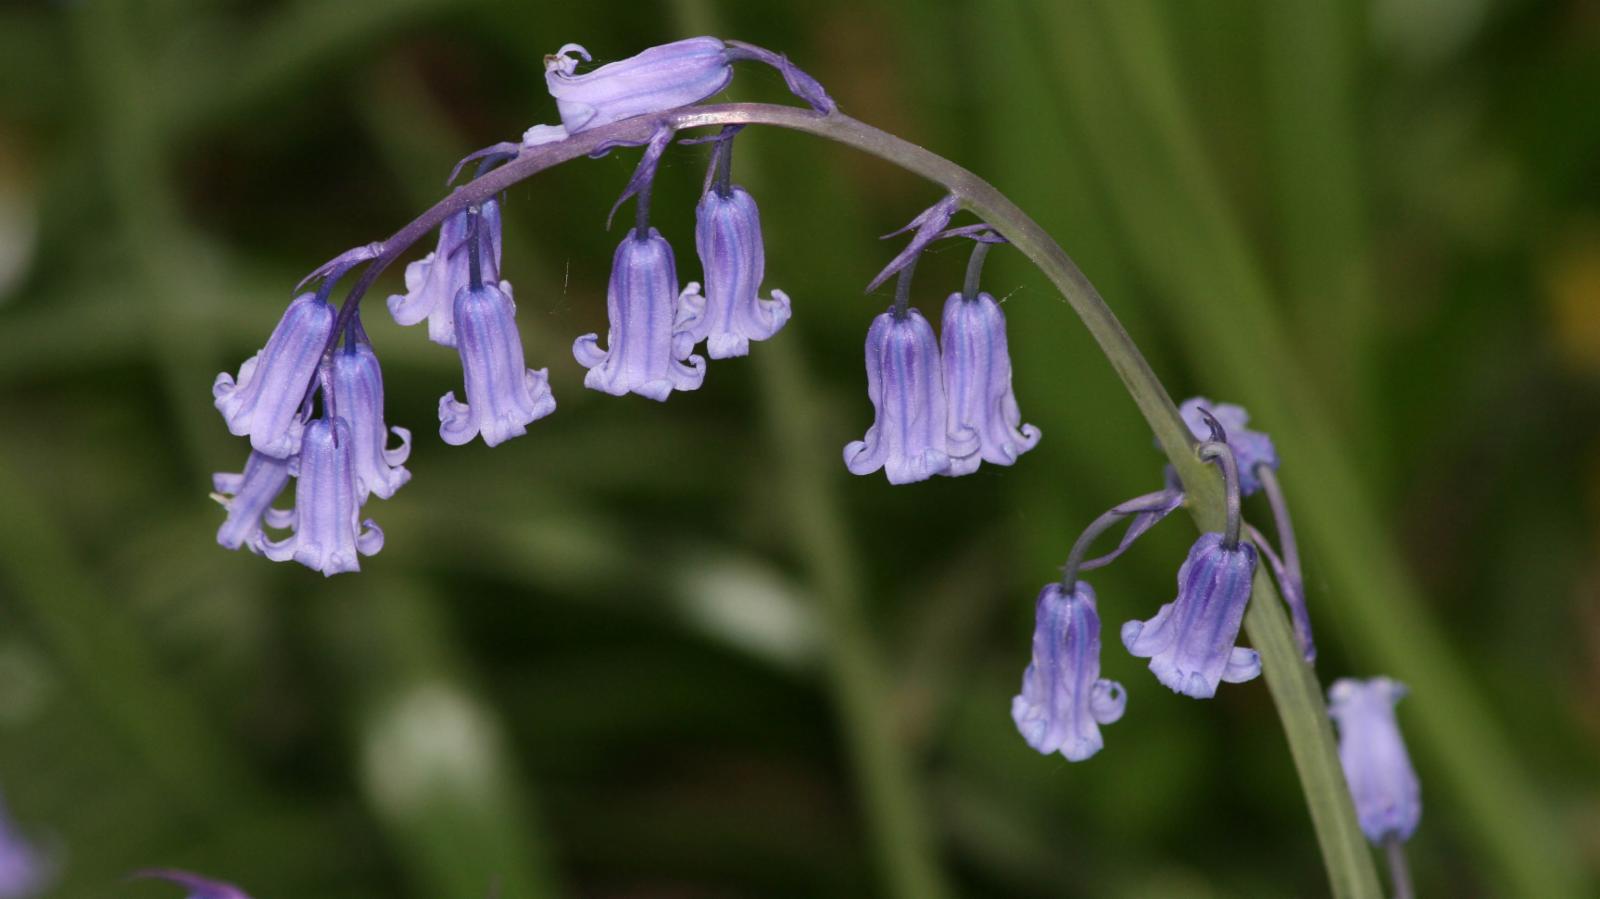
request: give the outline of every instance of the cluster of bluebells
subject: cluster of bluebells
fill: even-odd
[[[1147,620],[1127,620],[1120,628],[1121,641],[1131,655],[1146,659],[1157,681],[1177,693],[1199,699],[1214,697],[1221,683],[1240,683],[1257,677],[1262,669],[1257,651],[1236,645],[1260,554],[1272,552],[1273,566],[1299,625],[1303,615],[1297,556],[1286,550],[1293,568],[1251,527],[1252,544],[1241,537],[1240,496],[1266,488],[1273,493],[1275,513],[1283,506],[1276,494],[1277,456],[1267,435],[1247,430],[1248,417],[1242,408],[1197,398],[1184,403],[1180,411],[1197,440],[1200,457],[1221,467],[1228,500],[1228,521],[1223,531],[1200,534],[1177,572],[1177,595]],[[1100,677],[1100,634],[1095,591],[1078,575],[1110,563],[1144,533],[1184,503],[1186,496],[1169,470],[1165,489],[1118,504],[1091,524],[1074,544],[1060,582],[1047,585],[1037,599],[1032,658],[1024,673],[1021,693],[1013,699],[1012,716],[1027,744],[1043,754],[1058,752],[1071,761],[1086,760],[1103,746],[1099,728],[1121,717],[1127,700],[1122,686]],[[1106,556],[1086,560],[1088,547],[1099,535],[1124,522],[1127,528],[1118,546]],[[1292,548],[1292,530],[1284,517],[1277,525],[1283,545]],[[1300,645],[1309,659],[1314,652],[1307,621]]]
[[[372,496],[387,500],[409,480],[410,431],[385,424],[381,369],[359,314],[360,284],[337,310],[329,299],[335,283],[351,269],[383,258],[386,246],[374,243],[342,254],[312,273],[263,348],[237,371],[217,376],[213,398],[231,433],[249,438],[251,449],[240,472],[215,475],[214,495],[228,512],[217,539],[225,548],[249,550],[277,561],[295,561],[328,575],[359,569],[359,557],[379,552],[385,535],[361,510]],[[780,290],[760,297],[765,261],[758,207],[749,193],[730,180],[732,128],[717,137],[706,189],[696,211],[696,239],[704,280],[680,287],[672,248],[649,222],[649,194],[657,162],[674,135],[664,125],[651,139],[623,198],[636,197],[638,219],[616,249],[607,297],[609,332],[578,337],[572,353],[587,370],[585,386],[615,395],[632,393],[658,400],[701,385],[706,372],[697,344],[714,360],[746,355],[751,342],[771,338],[790,319],[790,301]],[[503,229],[498,199],[492,197],[454,210],[439,224],[436,248],[404,270],[405,293],[389,297],[388,311],[402,327],[426,322],[429,340],[458,352],[464,389],[444,393],[438,404],[440,440],[456,446],[478,439],[491,447],[525,434],[529,425],[556,410],[546,369],[526,366],[511,284],[500,277]],[[737,42],[704,37],[670,43],[581,74],[576,66],[590,54],[574,43],[546,58],[546,80],[562,122],[530,127],[520,143],[496,145],[469,156],[481,174],[529,151],[614,122],[699,102],[728,86],[734,61],[755,60],[778,68],[793,91],[823,115],[835,107],[821,86],[779,54]],[[274,506],[293,481],[291,507]]]

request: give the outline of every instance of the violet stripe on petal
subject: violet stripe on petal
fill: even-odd
[[[589,369],[584,382],[586,387],[619,396],[632,392],[662,402],[675,390],[696,390],[705,376],[705,359],[690,352],[693,342],[673,339],[679,293],[672,248],[654,227],[642,237],[636,229],[631,230],[615,251],[607,298],[609,329],[606,349],[601,350],[597,333],[583,335],[574,342],[573,353],[578,362]]]
[[[1223,545],[1223,534],[1213,532],[1200,535],[1178,573],[1179,592],[1175,600],[1162,606],[1155,617],[1144,623],[1133,619],[1122,626],[1121,637],[1130,654],[1151,659],[1149,666],[1159,681],[1176,692],[1196,698],[1212,698],[1220,681],[1235,683],[1251,680],[1260,673],[1260,657],[1254,650],[1235,646],[1250,594],[1257,553],[1249,543],[1239,543],[1232,550]]]
[[[380,366],[371,345],[363,338],[347,339],[347,345],[334,353],[332,375],[338,415],[350,426],[353,443],[351,448],[360,501],[364,503],[371,493],[387,500],[410,479],[410,473],[403,465],[410,453],[411,437],[409,430],[398,427],[391,429],[400,441],[400,445],[392,449],[387,446],[390,430],[384,422],[384,393]]]
[[[849,443],[842,454],[848,471],[864,476],[883,469],[890,483],[899,484],[925,480],[948,469],[951,460],[946,451],[946,401],[940,367],[938,343],[928,322],[916,309],[910,309],[898,320],[892,311],[879,314],[872,323],[866,341],[866,363],[869,397],[875,409],[875,419],[862,440]]]
[[[292,301],[264,347],[241,366],[237,380],[226,372],[219,374],[213,384],[214,403],[226,421],[231,434],[249,437],[254,450],[284,459],[298,452],[303,425],[299,412],[331,334],[336,312],[331,305],[306,292]]]
[[[1048,584],[1036,600],[1036,622],[1032,645],[1032,659],[1024,673],[1021,693],[1012,700],[1012,717],[1019,731],[1030,746],[1044,755],[1058,751],[1070,761],[1082,761],[1094,755],[1104,746],[1099,727],[1119,720],[1125,710],[1126,694],[1120,684],[1100,677],[1100,623],[1092,587],[1081,580],[1068,596],[1060,583]]]
[[[791,316],[790,299],[780,290],[772,290],[770,300],[758,297],[764,274],[764,248],[758,207],[749,193],[735,184],[726,197],[709,189],[697,204],[696,245],[706,281],[703,289],[692,281],[681,294],[676,339],[688,341],[688,347],[705,340],[709,358],[720,359],[748,355],[750,340],[765,340],[781,329]]]
[[[583,45],[567,44],[544,59],[548,91],[556,101],[563,124],[573,134],[626,118],[695,103],[723,89],[733,77],[725,44],[715,37],[697,37],[653,47],[634,56],[604,65],[583,75],[575,74],[579,58],[587,62],[591,57]]]
[[[1004,314],[990,293],[980,293],[970,301],[958,292],[949,297],[943,311],[941,332],[943,372],[948,402],[948,450],[952,460],[948,475],[961,475],[976,471],[981,461],[1008,466],[1038,443],[1041,434],[1037,427],[1023,424],[1013,388]]]
[[[481,435],[485,444],[492,447],[526,432],[526,425],[555,411],[556,404],[548,384],[548,369],[533,370],[525,367],[523,346],[514,320],[515,310],[509,282],[501,282],[498,288],[487,283],[478,288],[462,287],[455,298],[458,349],[463,369],[466,403],[456,400],[453,390],[440,399],[440,436],[447,444],[462,445]]]
[[[342,418],[331,424],[325,416],[306,425],[302,449],[297,459],[294,532],[281,541],[260,540],[261,552],[274,561],[295,561],[327,575],[359,570],[359,555],[374,555],[383,545],[383,532],[370,520],[361,522],[352,455],[353,442],[349,427]]]

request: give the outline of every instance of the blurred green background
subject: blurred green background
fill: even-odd
[[[1201,704],[1169,693],[1116,644],[1116,627],[1168,600],[1191,528],[1175,518],[1095,581],[1107,630],[1105,666],[1132,694],[1101,755],[1077,766],[1027,749],[1007,715],[1028,653],[1033,597],[1093,515],[1161,480],[1147,429],[1065,304],[1013,251],[994,252],[986,287],[1007,300],[1018,398],[1045,441],[1015,467],[900,488],[845,473],[838,452],[869,424],[860,344],[889,295],[860,292],[894,247],[876,241],[939,195],[886,165],[791,133],[747,131],[734,174],[762,203],[771,285],[794,297],[795,320],[746,359],[712,363],[704,389],[659,404],[584,391],[570,340],[602,326],[612,233],[603,220],[635,154],[572,163],[509,192],[505,256],[530,365],[549,366],[560,411],[505,447],[446,449],[435,437],[437,397],[460,382],[457,358],[382,314],[399,272],[386,275],[365,318],[387,372],[389,420],[417,432],[410,486],[368,509],[389,539],[360,575],[333,578],[217,548],[209,473],[239,470],[246,451],[211,408],[210,381],[261,345],[301,275],[339,250],[388,234],[439,196],[458,155],[556,117],[542,80],[542,55],[577,40],[603,61],[686,35],[713,32],[789,52],[846,110],[984,174],[1053,232],[1097,284],[1174,393],[1243,402],[1276,438],[1302,536],[1323,679],[1388,672],[1414,688],[1399,710],[1424,787],[1425,817],[1410,851],[1422,895],[1592,896],[1600,857],[1600,5],[1588,0],[1260,0],[946,3],[345,0],[85,0],[0,6],[0,788],[22,828],[58,853],[61,897],[172,896],[172,888],[118,881],[140,865],[193,867],[271,897],[482,897],[498,879],[504,898],[807,896],[1312,896],[1327,892],[1313,834],[1268,693],[1258,681]],[[654,209],[687,281],[704,148],[678,148],[664,162]],[[918,270],[916,300],[930,315],[959,284],[965,252],[934,253]],[[727,98],[785,100],[777,74],[742,66]]]

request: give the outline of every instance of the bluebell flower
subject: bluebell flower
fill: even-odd
[[[291,302],[263,349],[241,365],[237,381],[225,371],[217,376],[213,386],[214,404],[223,416],[232,435],[249,436],[254,450],[284,459],[298,452],[303,426],[299,412],[331,334],[336,314],[332,306],[312,293],[304,293]]]
[[[358,555],[372,555],[382,549],[384,534],[371,520],[361,521],[353,458],[353,441],[348,424],[341,418],[332,422],[325,416],[306,425],[301,451],[295,461],[296,488],[293,533],[281,541],[260,540],[260,551],[275,562],[293,560],[327,575],[359,570]]]
[[[1249,599],[1257,554],[1250,544],[1241,542],[1229,549],[1221,533],[1203,533],[1190,550],[1178,574],[1178,595],[1174,601],[1164,605],[1149,622],[1127,621],[1120,632],[1124,645],[1132,655],[1151,659],[1149,666],[1160,682],[1176,692],[1196,698],[1212,698],[1220,681],[1235,683],[1251,680],[1261,672],[1258,652],[1235,645]]]
[[[1100,624],[1094,591],[1087,582],[1079,580],[1069,596],[1060,583],[1048,584],[1036,600],[1036,622],[1032,647],[1032,661],[1024,672],[1021,694],[1013,698],[1012,716],[1027,744],[1044,755],[1058,751],[1070,761],[1085,761],[1104,746],[1099,727],[1120,720],[1126,706],[1126,694],[1119,683],[1100,677]]]
[[[582,75],[574,74],[580,57],[584,62],[592,58],[583,46],[569,43],[544,59],[548,91],[556,101],[563,124],[573,134],[631,117],[695,103],[722,90],[732,78],[732,69],[725,43],[714,37],[696,37],[653,47],[631,57],[607,64]]]
[[[891,484],[918,482],[947,471],[952,461],[946,451],[946,403],[937,339],[925,318],[914,307],[898,318],[893,310],[875,317],[866,340],[866,363],[869,398],[875,408],[875,420],[863,440],[850,442],[843,451],[846,468],[855,475],[868,475],[882,468]]]
[[[758,295],[764,273],[764,249],[758,207],[749,192],[734,184],[725,195],[715,189],[706,191],[697,205],[696,245],[705,276],[704,293],[698,283],[690,282],[680,297],[677,340],[688,340],[687,347],[706,340],[708,357],[721,359],[748,355],[750,340],[764,340],[774,335],[791,317],[790,299],[780,290],[772,290],[770,299],[760,299]]]
[[[29,899],[43,895],[56,879],[57,873],[56,864],[37,846],[21,834],[0,805],[0,899]]]
[[[468,285],[470,279],[469,232],[472,217],[470,209],[464,209],[446,219],[440,228],[437,248],[422,259],[409,263],[405,272],[406,295],[391,295],[386,303],[395,321],[402,326],[410,326],[427,319],[430,340],[443,346],[455,346],[454,301],[459,290]],[[478,214],[480,267],[483,280],[489,283],[498,282],[502,242],[502,225],[497,201],[491,199],[480,205]]]
[[[251,451],[242,473],[218,473],[213,475],[213,489],[227,511],[227,517],[217,533],[217,543],[226,548],[236,550],[242,546],[257,551],[264,521],[272,528],[288,528],[293,520],[293,511],[273,509],[271,505],[289,481],[290,460]]]
[[[182,887],[186,890],[188,899],[251,899],[248,895],[233,885],[208,879],[189,872],[175,869],[147,869],[133,873],[132,878],[165,880]]]
[[[652,227],[645,236],[633,228],[616,249],[608,290],[607,307],[609,324],[608,349],[600,350],[597,333],[583,335],[574,342],[573,353],[578,362],[588,369],[584,386],[618,396],[631,392],[663,402],[673,390],[696,390],[704,380],[705,359],[690,352],[693,342],[673,339],[679,293],[673,253],[665,239]]]
[[[374,350],[363,334],[358,330],[346,338],[345,346],[335,353],[332,366],[332,378],[337,414],[349,425],[353,443],[351,449],[360,502],[365,502],[371,493],[387,500],[410,479],[410,473],[403,465],[410,453],[411,435],[408,429],[397,427],[391,429],[401,444],[392,449],[387,446],[390,432],[384,421],[384,394],[381,370]]]
[[[515,310],[509,282],[501,282],[498,288],[486,283],[476,288],[469,286],[461,288],[454,301],[459,353],[464,374],[466,404],[456,400],[453,390],[440,399],[439,408],[441,439],[452,445],[463,445],[480,435],[489,447],[526,433],[526,425],[555,411],[556,404],[548,384],[548,369],[533,370],[525,367],[523,348],[514,318]]]
[[[1020,454],[1034,447],[1041,436],[1037,427],[1021,424],[1020,412],[1013,390],[1004,314],[992,296],[982,291],[969,301],[959,292],[950,295],[943,310],[941,334],[943,374],[948,403],[948,451],[952,459],[948,475],[963,475],[977,470],[981,461],[1010,466]]]
[[[1268,433],[1248,430],[1249,414],[1242,406],[1227,403],[1215,404],[1205,397],[1193,397],[1183,402],[1179,407],[1180,414],[1197,440],[1209,440],[1210,428],[1201,414],[1200,409],[1208,409],[1226,431],[1228,445],[1233,451],[1238,465],[1241,495],[1251,495],[1261,489],[1261,483],[1256,473],[1257,466],[1264,464],[1275,470],[1279,467],[1279,460],[1273,443]]]
[[[1384,676],[1364,681],[1346,678],[1336,681],[1329,690],[1329,714],[1338,726],[1340,759],[1363,832],[1374,845],[1390,840],[1408,841],[1419,824],[1421,812],[1420,787],[1396,720],[1395,705],[1406,693],[1405,686]]]

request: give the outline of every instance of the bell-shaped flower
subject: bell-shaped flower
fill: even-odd
[[[952,462],[946,450],[946,405],[938,342],[928,321],[913,307],[898,317],[892,309],[874,318],[866,340],[866,363],[869,398],[875,408],[875,420],[861,441],[850,442],[843,451],[846,468],[855,475],[868,475],[882,468],[891,484],[914,483],[945,472]]]
[[[1072,593],[1067,595],[1061,583],[1046,585],[1037,598],[1031,662],[1023,674],[1022,692],[1012,700],[1012,716],[1027,744],[1044,755],[1058,751],[1070,761],[1082,761],[1094,755],[1104,746],[1099,727],[1120,720],[1126,706],[1126,694],[1119,683],[1100,677],[1100,624],[1094,591],[1087,582],[1078,581]]]
[[[705,359],[691,353],[692,340],[673,340],[679,286],[671,247],[654,227],[644,236],[633,228],[616,249],[608,290],[607,309],[609,322],[608,349],[600,350],[597,333],[583,335],[574,342],[573,353],[578,362],[589,369],[584,382],[586,387],[619,396],[632,392],[662,402],[675,390],[695,390],[702,384],[705,373]]]
[[[580,58],[589,62],[590,54],[579,44],[567,44],[544,59],[548,91],[556,101],[562,122],[571,134],[627,118],[695,103],[722,90],[732,78],[732,69],[725,43],[714,37],[697,37],[653,47],[634,56],[604,65],[582,75],[574,74]]]
[[[463,210],[448,217],[440,227],[437,248],[422,259],[409,263],[405,272],[406,294],[389,296],[387,303],[390,313],[398,324],[407,327],[427,319],[430,340],[443,346],[455,346],[454,301],[459,290],[468,285],[470,277],[469,234],[472,216],[469,210]],[[498,282],[502,243],[502,223],[497,201],[490,199],[481,204],[478,214],[480,271],[484,282]]]
[[[1160,682],[1176,692],[1196,698],[1212,698],[1220,681],[1235,683],[1251,680],[1261,672],[1258,652],[1235,645],[1250,595],[1257,553],[1250,544],[1241,542],[1229,549],[1221,533],[1204,533],[1193,545],[1178,574],[1178,594],[1175,600],[1162,606],[1154,618],[1146,622],[1134,620],[1124,623],[1120,636],[1131,655],[1151,659],[1149,666]]]
[[[526,425],[555,411],[556,404],[548,384],[548,369],[531,370],[525,367],[523,346],[514,320],[515,310],[509,282],[501,282],[498,288],[487,283],[477,287],[462,287],[454,301],[459,355],[463,366],[466,403],[457,401],[453,390],[442,397],[439,406],[441,439],[452,445],[463,445],[481,434],[484,443],[490,447],[526,433]]]
[[[300,418],[300,409],[331,334],[336,315],[332,306],[312,293],[304,293],[292,301],[263,349],[242,364],[237,380],[226,372],[219,374],[213,384],[214,403],[226,421],[230,432],[237,436],[249,435],[254,450],[284,459],[298,452],[304,425]]]
[[[1329,713],[1339,729],[1339,754],[1362,831],[1376,845],[1389,840],[1408,841],[1417,827],[1421,816],[1420,786],[1396,720],[1395,705],[1407,692],[1403,685],[1384,676],[1368,680],[1340,679],[1329,689]]]
[[[1180,414],[1197,440],[1209,440],[1211,431],[1200,410],[1209,410],[1226,432],[1228,446],[1233,450],[1238,466],[1241,495],[1251,495],[1262,487],[1256,472],[1257,466],[1264,464],[1275,470],[1279,467],[1279,460],[1271,437],[1267,433],[1247,429],[1250,415],[1242,406],[1228,403],[1214,404],[1206,397],[1193,397],[1180,404]]]
[[[243,546],[255,551],[262,536],[262,522],[273,528],[288,528],[293,520],[293,511],[273,509],[271,505],[286,485],[290,476],[290,461],[253,451],[248,458],[242,473],[217,473],[213,475],[214,497],[225,506],[228,514],[217,535],[217,542],[225,548],[236,550]]]
[[[293,533],[281,541],[261,540],[260,551],[275,562],[293,560],[327,575],[359,570],[358,555],[374,555],[384,543],[383,532],[371,520],[361,521],[353,458],[354,441],[347,423],[341,417],[332,422],[325,416],[306,425],[301,452],[295,462],[297,476]]]
[[[130,878],[137,879],[155,879],[168,881],[187,890],[187,899],[251,899],[248,895],[233,885],[208,879],[186,871],[174,869],[145,869],[134,873]]]
[[[704,292],[698,283],[690,282],[681,296],[678,314],[679,341],[688,340],[688,347],[705,340],[707,355],[714,360],[748,355],[750,340],[764,340],[774,335],[791,317],[790,299],[780,290],[772,290],[770,300],[757,297],[764,274],[764,250],[759,213],[755,202],[749,193],[735,184],[725,196],[715,189],[706,191],[697,205],[696,246],[705,276]]]
[[[943,311],[941,332],[943,373],[948,402],[948,451],[952,460],[948,475],[962,475],[975,471],[982,461],[1009,467],[1020,454],[1034,447],[1041,437],[1038,427],[1022,424],[1019,407],[1014,395],[1004,313],[991,295],[982,291],[969,301],[959,291],[949,297]]]
[[[390,430],[384,422],[384,393],[380,366],[370,343],[363,336],[347,337],[345,346],[334,354],[332,376],[337,415],[349,425],[353,444],[351,449],[360,502],[365,502],[371,493],[388,500],[412,476],[403,466],[411,449],[411,436],[408,429],[397,427],[391,429],[401,444],[393,449],[387,446]]]

